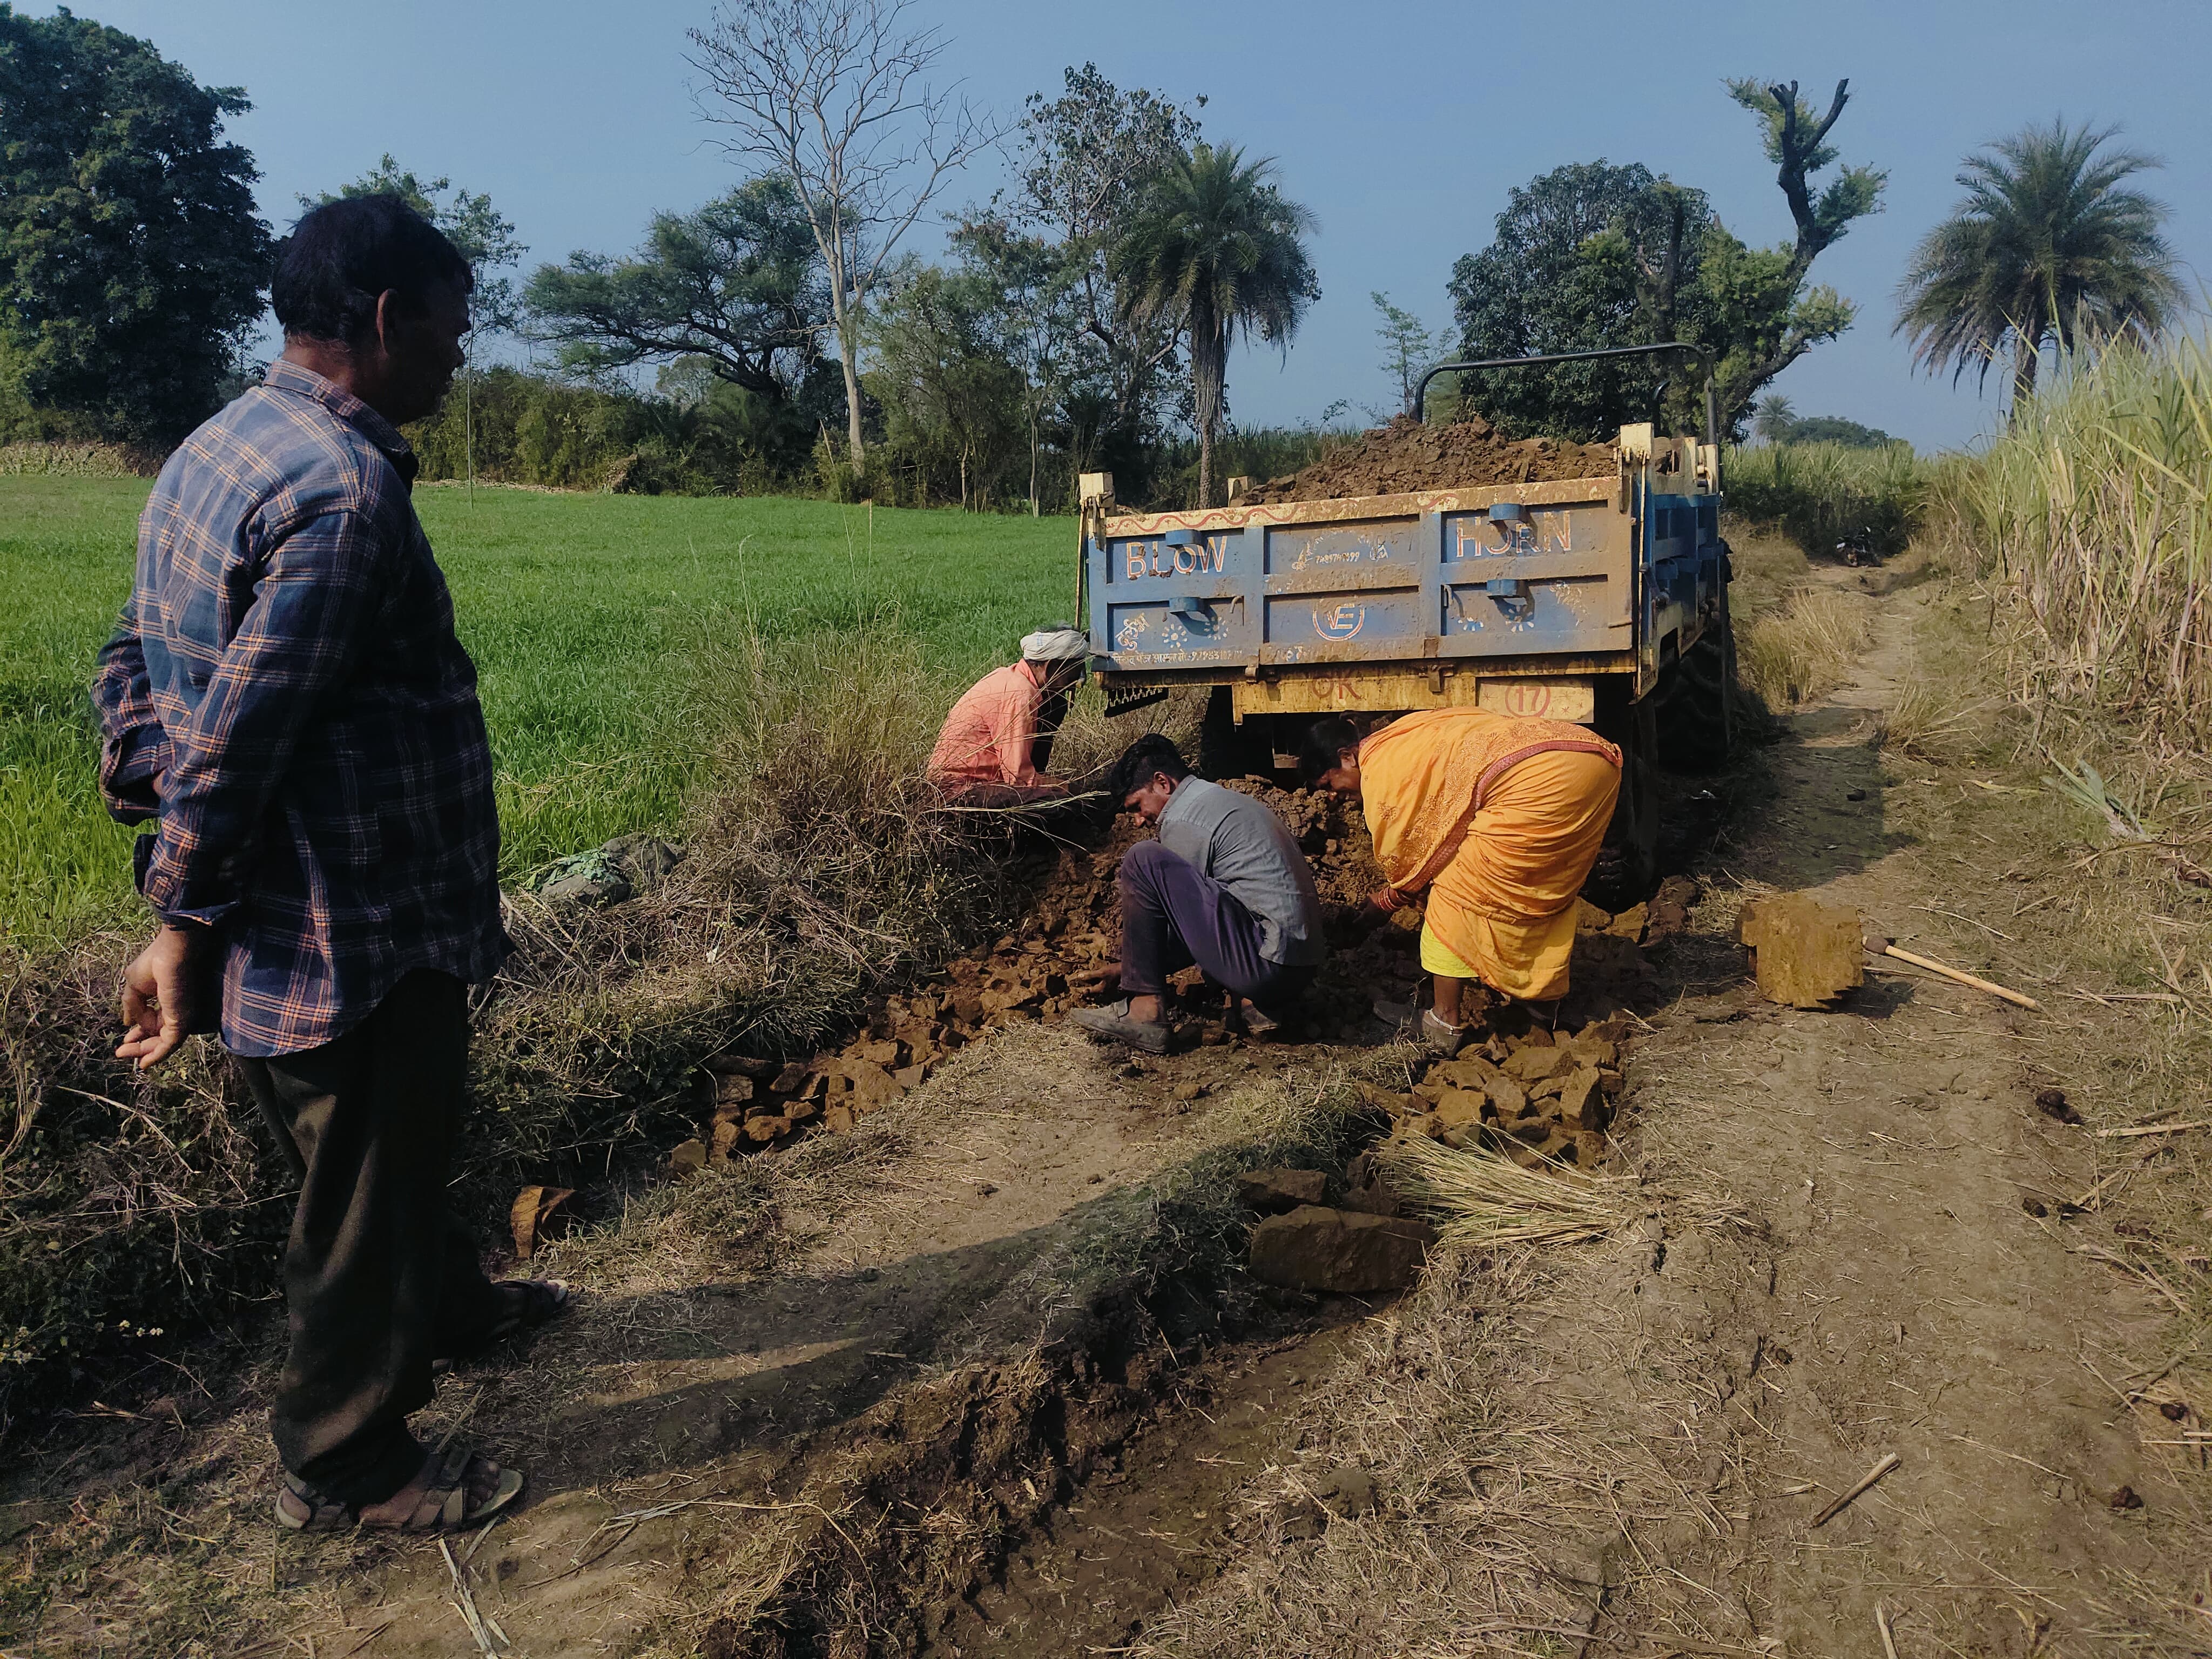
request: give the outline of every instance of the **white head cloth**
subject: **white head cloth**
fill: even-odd
[[[1050,626],[1024,636],[1021,641],[1021,654],[1025,660],[1051,662],[1076,660],[1088,655],[1089,643],[1087,633],[1070,627]]]

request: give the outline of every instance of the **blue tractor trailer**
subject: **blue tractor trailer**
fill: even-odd
[[[1117,513],[1107,474],[1085,475],[1079,597],[1109,715],[1157,703],[1181,687],[1208,689],[1198,766],[1207,776],[1272,775],[1289,766],[1304,728],[1325,714],[1380,720],[1413,710],[1464,706],[1586,723],[1624,750],[1625,781],[1600,875],[1615,892],[1647,888],[1654,878],[1658,834],[1655,768],[1706,771],[1725,763],[1733,743],[1734,647],[1728,607],[1729,554],[1720,533],[1721,465],[1708,378],[1705,434],[1662,436],[1649,421],[1620,428],[1612,470],[1587,477],[1143,514]],[[1431,373],[1525,367],[1603,355],[1689,353],[1690,347],[1670,345],[1443,366]]]

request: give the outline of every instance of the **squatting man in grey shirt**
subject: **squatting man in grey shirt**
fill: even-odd
[[[1248,796],[1192,775],[1173,742],[1156,732],[1137,741],[1119,759],[1108,779],[1108,795],[1158,824],[1158,839],[1129,848],[1119,868],[1121,910],[1121,1002],[1074,1012],[1073,1019],[1087,1031],[1158,1054],[1169,1051],[1173,1036],[1163,1004],[1168,975],[1194,963],[1247,1005],[1263,1024],[1305,993],[1327,951],[1321,908],[1311,871],[1285,824],[1267,806]]]

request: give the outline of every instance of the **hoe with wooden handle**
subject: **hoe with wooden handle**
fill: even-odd
[[[2029,996],[1929,957],[1901,949],[1886,937],[1868,934],[1864,942],[1869,953],[1893,957],[1960,984],[1975,988],[2024,1008],[2040,1012],[2040,1004]]]

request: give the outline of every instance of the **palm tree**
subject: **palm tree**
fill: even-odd
[[[1958,178],[1967,196],[1917,246],[1899,290],[1900,313],[1894,331],[1911,336],[1916,363],[1933,373],[1952,365],[1954,382],[1971,365],[1983,381],[2002,349],[2010,349],[2014,409],[2034,392],[2039,352],[2053,338],[2063,351],[2129,331],[2155,331],[2181,301],[2175,254],[2160,233],[2165,206],[2124,181],[2162,162],[2130,149],[2100,152],[2118,130],[2069,129],[2058,118],[2047,127],[2031,127],[1967,158]]]
[[[1753,434],[1756,438],[1771,445],[1787,442],[1797,421],[1792,399],[1781,393],[1770,393],[1758,399],[1754,405]]]
[[[1316,224],[1309,210],[1284,198],[1272,183],[1273,161],[1244,161],[1238,149],[1200,142],[1159,178],[1113,255],[1113,270],[1126,312],[1135,320],[1166,319],[1188,334],[1194,418],[1200,438],[1199,506],[1211,505],[1213,448],[1221,418],[1227,351],[1239,329],[1285,347],[1319,290],[1303,239]]]

